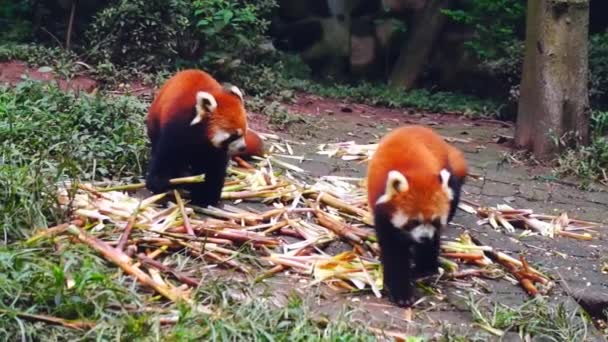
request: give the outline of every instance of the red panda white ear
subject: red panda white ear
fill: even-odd
[[[443,168],[440,172],[439,176],[441,183],[443,191],[445,192],[450,200],[453,198],[453,192],[448,183],[451,176],[451,174],[448,170],[444,169]]]
[[[378,199],[376,203],[384,203],[390,201],[395,195],[399,193],[406,192],[409,188],[409,184],[407,180],[403,174],[395,170],[391,170],[388,174],[385,190],[384,194]]]
[[[196,114],[195,118],[191,121],[190,125],[194,125],[202,121],[206,114],[211,113],[216,110],[217,106],[217,102],[213,95],[207,92],[200,91],[196,93]]]
[[[229,91],[234,94],[238,96],[242,102],[243,100],[243,95],[240,89],[237,87],[233,85],[229,87]]]

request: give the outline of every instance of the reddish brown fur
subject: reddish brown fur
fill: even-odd
[[[247,146],[245,151],[242,155],[247,157],[256,156],[260,156],[260,157],[264,155],[264,145],[263,141],[256,131],[252,131],[254,130],[249,129],[246,134],[245,141]]]
[[[388,175],[391,170],[400,171],[406,178],[410,188],[404,193],[397,194],[388,205],[392,208],[388,211],[399,208],[409,217],[416,218],[421,215],[424,221],[431,220],[438,215],[442,216],[447,215],[450,207],[450,202],[445,192],[441,190],[441,184],[438,178],[441,170],[446,167],[454,176],[465,177],[467,173],[466,161],[460,151],[445,142],[443,138],[430,129],[422,126],[405,126],[392,131],[381,140],[368,166],[368,200],[370,208],[373,212],[377,200],[384,194]]]
[[[215,134],[218,129],[227,129],[234,130],[240,128],[245,134],[247,125],[246,118],[246,113],[243,103],[238,97],[227,90],[209,74],[200,70],[190,69],[178,72],[162,86],[150,107],[146,123],[149,137],[153,139],[159,132],[160,128],[165,126],[169,121],[178,120],[190,121],[193,117],[192,110],[195,106],[197,91],[204,91],[213,95],[218,105],[216,111],[210,115],[207,133],[209,140]]]

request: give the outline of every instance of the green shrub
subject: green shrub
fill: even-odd
[[[509,48],[513,41],[520,40],[517,36],[517,28],[525,26],[525,1],[515,0],[471,0],[463,2],[463,8],[443,11],[454,22],[466,25],[475,29],[476,33],[475,37],[466,44],[473,51],[483,60],[488,60],[502,57],[506,55]]]
[[[64,214],[58,209],[54,194],[56,182],[73,179],[89,180],[104,177],[126,177],[141,176],[146,155],[146,141],[143,127],[145,106],[136,99],[127,97],[107,98],[90,95],[78,95],[63,92],[53,85],[36,82],[25,82],[14,88],[0,87],[0,186],[0,225],[5,237],[13,239],[28,235],[29,229],[57,222]]]
[[[576,149],[570,149],[564,152],[558,159],[557,173],[563,176],[572,175],[580,178],[585,186],[598,179],[605,183],[608,182],[608,112],[597,111],[592,113],[591,118],[591,129],[592,133],[591,144],[588,146],[583,146]]]
[[[86,54],[97,66],[101,74],[107,78],[112,74],[116,75],[121,70],[128,69],[132,73],[152,72],[183,67],[196,67],[206,69],[223,81],[245,84],[243,87],[256,93],[276,83],[276,71],[265,66],[276,64],[276,60],[267,49],[261,46],[266,41],[265,33],[269,24],[267,18],[276,4],[274,0],[267,0],[254,2],[235,0],[199,0],[195,1],[175,0],[170,1],[120,0],[115,4],[107,7],[98,13],[88,32],[89,44]]]
[[[608,32],[600,34],[597,34],[590,37],[589,56],[589,81],[590,83],[589,92],[592,103],[595,107],[608,108],[608,91],[606,90],[608,86]]]
[[[158,70],[173,65],[178,57],[178,43],[192,31],[192,24],[190,20],[191,2],[178,0],[167,1],[163,0],[121,0],[97,13],[93,22],[87,33],[89,42],[86,48],[88,56],[98,62],[108,61],[116,65],[136,67],[141,70]]]
[[[31,1],[27,0],[17,0],[4,3],[0,6],[0,41],[21,41],[31,37],[32,23],[27,18],[31,10]]]

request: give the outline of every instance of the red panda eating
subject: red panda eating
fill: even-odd
[[[262,139],[258,133],[251,129],[248,129],[245,138],[246,147],[245,151],[237,154],[244,158],[249,159],[253,156],[263,157],[265,152],[264,144]]]
[[[150,106],[146,121],[147,132],[151,142],[151,159],[146,180],[146,187],[154,193],[162,193],[170,188],[170,179],[181,176],[185,173],[198,174],[205,174],[205,182],[187,185],[190,191],[192,203],[201,206],[214,205],[219,202],[226,174],[229,158],[246,150],[245,137],[247,133],[247,117],[242,93],[236,86],[224,87],[205,71],[191,69],[181,71],[172,76],[161,88]]]
[[[436,273],[439,267],[440,237],[441,231],[454,216],[460,197],[461,188],[467,174],[467,165],[462,152],[445,142],[442,137],[430,129],[422,126],[404,126],[394,130],[382,138],[368,165],[367,180],[369,206],[374,216],[374,223],[381,252],[381,262],[383,266],[384,286],[391,301],[402,307],[410,307],[413,303],[415,279]]]

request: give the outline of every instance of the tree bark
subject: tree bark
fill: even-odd
[[[446,20],[445,15],[440,11],[447,8],[453,0],[431,0],[426,2],[425,7],[414,15],[414,22],[411,28],[411,33],[401,50],[399,57],[394,66],[390,76],[389,83],[391,86],[409,89],[414,86],[425,65]]]
[[[528,0],[525,52],[515,135],[515,142],[518,146],[531,151],[539,159],[551,158],[564,147],[570,147],[576,144],[588,144],[589,137],[588,62],[588,36],[589,0]],[[556,138],[561,142],[556,145]]]

